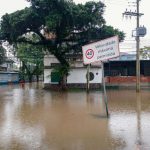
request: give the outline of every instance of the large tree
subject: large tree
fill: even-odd
[[[11,44],[18,43],[26,43],[36,45],[41,45],[57,58],[60,62],[62,66],[67,66],[63,68],[68,68],[69,64],[66,58],[66,54],[71,53],[81,53],[81,46],[90,42],[92,42],[112,36],[119,35],[120,40],[124,40],[124,33],[110,26],[107,26],[103,16],[105,5],[101,2],[88,2],[85,4],[76,4],[71,0],[28,0],[31,4],[31,6],[22,10],[17,11],[11,14],[5,14],[2,19],[0,26],[0,40],[7,41]],[[37,41],[33,41],[26,35],[30,34],[31,36],[33,32],[35,34],[39,37]]]

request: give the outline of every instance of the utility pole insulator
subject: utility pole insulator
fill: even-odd
[[[132,16],[130,17],[134,16],[138,16],[140,17],[145,14],[141,13],[140,13],[128,11],[126,10],[123,14],[123,16]]]

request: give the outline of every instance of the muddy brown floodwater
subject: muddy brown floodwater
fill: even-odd
[[[110,116],[109,119],[106,118],[105,107],[103,100],[103,95],[101,91],[92,91],[88,94],[84,91],[55,92],[43,90],[41,85],[38,86],[34,84],[30,85],[26,84],[24,88],[18,85],[0,86],[0,150],[150,150],[150,89],[143,90],[140,94],[136,94],[135,90],[107,90]]]

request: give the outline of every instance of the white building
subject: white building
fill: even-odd
[[[67,85],[68,87],[72,87],[85,88],[87,84],[86,73],[87,75],[87,66],[83,65],[82,56],[83,55],[72,55],[68,56],[70,59],[70,64],[71,68],[69,74],[67,78]],[[44,59],[44,87],[46,88],[54,86],[59,84],[59,75],[53,70],[56,65],[59,65],[59,63],[57,59],[52,55],[46,55]],[[90,68],[90,87],[93,88],[99,88],[102,82],[102,74],[101,67],[100,63],[96,63],[98,64],[92,64]]]
[[[19,73],[15,71],[14,72],[14,68],[13,65],[14,61],[10,59],[6,59],[4,63],[0,65],[0,84],[14,83],[18,83],[19,81]]]
[[[10,59],[6,59],[5,62],[0,65],[0,71],[13,71],[13,65],[14,61]]]

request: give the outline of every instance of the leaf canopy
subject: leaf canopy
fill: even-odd
[[[65,55],[69,53],[81,53],[81,46],[86,44],[92,42],[112,36],[119,35],[120,40],[124,40],[124,33],[110,26],[107,26],[104,18],[103,17],[105,6],[102,2],[88,2],[85,4],[75,4],[72,0],[65,1],[67,0],[29,0],[31,7],[20,10],[10,14],[5,14],[2,19],[0,26],[0,40],[7,41],[11,44],[18,43],[26,43],[34,45],[40,45],[46,49],[52,54],[59,60],[61,64],[65,65],[69,65],[66,59]],[[35,42],[33,39],[28,37],[35,35],[39,38]]]

